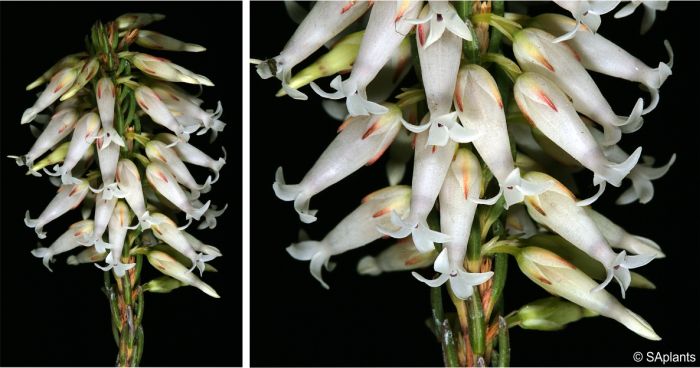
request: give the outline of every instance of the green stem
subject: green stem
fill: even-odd
[[[467,256],[467,267],[469,272],[475,273],[480,271],[481,263],[481,241],[482,237],[478,222],[473,222],[468,241]]]
[[[474,1],[466,0],[468,1],[458,1],[455,3],[455,7],[459,15],[469,26],[470,31],[472,35],[472,41],[463,41],[463,54],[469,63],[477,64],[480,63],[480,53],[479,42],[473,26],[470,21],[473,11],[473,5]]]
[[[489,43],[489,47],[488,50],[495,53],[500,51],[500,45],[502,40],[503,34],[499,30],[494,27],[492,27]],[[496,15],[503,16],[504,14],[504,7],[505,9],[504,1],[500,0],[492,0],[491,12]]]
[[[501,253],[494,256],[494,273],[491,291],[491,298],[487,310],[485,311],[486,319],[489,319],[494,308],[500,300],[502,296],[507,274],[508,264],[508,255]]]
[[[444,363],[446,367],[455,367],[459,366],[458,356],[454,339],[454,335],[450,326],[447,318],[445,318],[442,299],[442,287],[437,287],[435,288],[431,288],[431,303],[433,315],[433,323],[437,332],[439,332],[439,337],[442,347]]]
[[[475,362],[480,358],[482,358],[485,351],[485,342],[486,328],[481,298],[478,287],[473,287],[473,294],[467,302],[468,306],[469,326],[469,335]]]
[[[498,338],[499,352],[498,367],[506,367],[510,366],[510,347],[508,325],[506,321],[503,317],[499,317],[499,331]]]

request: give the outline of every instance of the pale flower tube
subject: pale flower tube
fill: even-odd
[[[27,154],[20,156],[7,156],[11,158],[15,158],[16,162],[19,166],[25,165],[31,169],[35,160],[52,148],[72,132],[76,124],[78,117],[77,112],[72,108],[67,108],[54,113],[49,122],[34,143]]]
[[[34,228],[36,233],[40,239],[44,239],[46,235],[42,228],[48,223],[61,216],[70,210],[75,208],[82,202],[86,195],[89,187],[88,182],[84,180],[77,184],[67,185],[60,186],[56,195],[42,212],[37,219],[31,219],[27,209],[24,221],[29,228]]]
[[[273,188],[277,197],[285,201],[294,201],[294,207],[303,223],[311,223],[315,221],[316,210],[309,210],[309,204],[312,197],[358,170],[363,166],[372,164],[380,157],[393,141],[401,127],[402,115],[401,111],[395,104],[385,104],[388,114],[351,117],[339,127],[339,133],[318,159],[299,184],[290,185],[285,183],[281,166],[277,171]]]
[[[203,272],[205,267],[205,263],[217,257],[221,253],[217,251],[215,252],[211,249],[205,249],[212,254],[203,253],[198,253],[191,244],[183,233],[182,229],[178,227],[170,218],[160,213],[154,213],[153,216],[159,223],[152,225],[153,232],[156,237],[170,246],[177,251],[191,260],[192,264],[190,272],[196,267],[200,272],[200,276]]]
[[[124,141],[114,127],[115,102],[116,98],[116,88],[110,77],[105,77],[98,80],[96,87],[96,97],[99,114],[103,129],[104,139],[101,150],[107,148],[112,142],[124,148],[125,144]]]
[[[625,132],[632,132],[640,128],[643,123],[642,113],[643,107],[643,100],[639,97],[630,117],[621,117],[616,115],[592,78],[578,59],[576,54],[566,45],[552,42],[554,37],[545,31],[534,28],[526,28],[516,34],[513,43],[513,51],[519,64],[524,71],[538,73],[555,82],[559,88],[568,95],[577,111],[587,116],[604,128],[605,137],[604,144],[609,145],[617,143],[621,138],[621,127],[625,127]]]
[[[104,271],[114,269],[115,274],[120,277],[124,276],[125,272],[135,266],[135,263],[122,263],[122,255],[128,230],[134,230],[137,226],[130,227],[130,223],[133,217],[126,203],[122,201],[118,201],[115,205],[108,224],[108,234],[109,244],[105,248],[110,248],[110,252],[105,259],[107,266],[104,267],[97,264],[95,265]]]
[[[53,173],[45,169],[48,174],[54,176],[60,176],[62,184],[67,185],[81,182],[80,180],[72,175],[72,171],[83,157],[98,136],[98,131],[100,127],[100,120],[98,114],[91,112],[84,115],[78,121],[73,132],[69,148],[64,161],[62,165],[54,167]]]
[[[364,198],[361,205],[349,214],[332,230],[326,235],[322,241],[303,241],[293,244],[286,248],[288,253],[295,259],[305,261],[310,260],[310,271],[313,277],[320,282],[323,287],[327,289],[330,287],[322,280],[322,266],[330,270],[335,266],[329,262],[330,257],[355,249],[370,243],[382,237],[381,233],[376,228],[382,226],[391,226],[390,218],[395,214],[399,216],[405,215],[409,207],[411,189],[406,186],[392,186],[373,192]]]
[[[38,114],[60,98],[65,92],[69,90],[77,78],[78,74],[78,70],[83,66],[79,63],[76,67],[71,66],[63,69],[55,74],[50,81],[33,106],[25,110],[21,119],[21,124],[26,124],[32,122]]]
[[[32,255],[38,258],[42,258],[42,262],[49,271],[52,271],[49,264],[53,259],[53,256],[72,250],[80,246],[80,240],[90,236],[93,229],[93,220],[84,220],[73,224],[69,227],[67,231],[57,238],[48,248],[42,247],[37,248],[31,251]]]
[[[459,299],[467,300],[473,293],[473,287],[488,281],[492,276],[494,272],[472,273],[465,270],[464,265],[468,244],[468,240],[477,206],[475,199],[479,199],[482,188],[481,167],[475,155],[466,149],[459,149],[442,186],[439,197],[440,205],[440,221],[441,231],[450,238],[444,245],[442,251],[435,261],[434,270],[442,275],[435,279],[427,279],[413,271],[414,277],[432,287],[438,287],[449,280],[451,290]]]
[[[146,168],[146,176],[150,184],[162,195],[186,214],[186,219],[191,219],[199,220],[210,205],[210,201],[207,201],[204,205],[199,208],[195,208],[191,202],[191,199],[180,186],[174,177],[167,168],[168,167],[156,161],[149,164]]]
[[[614,278],[620,285],[623,298],[631,280],[629,269],[640,267],[648,263],[656,257],[652,255],[636,255],[628,256],[624,250],[617,255],[613,252],[608,242],[601,233],[597,225],[587,214],[584,208],[577,205],[575,196],[565,187],[549,175],[537,172],[529,172],[525,177],[536,182],[554,181],[555,185],[549,190],[536,196],[527,196],[525,202],[530,216],[537,222],[546,226],[599,262],[605,267],[607,275],[606,279],[591,291],[598,291],[602,289]]]

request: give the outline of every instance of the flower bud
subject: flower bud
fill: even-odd
[[[144,86],[139,86],[135,92],[135,97],[139,105],[144,112],[149,115],[154,122],[165,127],[177,135],[180,140],[185,142],[189,140],[189,135],[199,128],[199,124],[195,124],[185,127],[180,124],[171,113],[165,104],[160,99],[151,88]]]
[[[167,254],[160,251],[152,251],[147,253],[148,262],[161,272],[187,285],[197,287],[205,293],[215,298],[220,298],[220,297],[213,288],[201,280],[184,266]]]
[[[64,142],[56,147],[52,152],[39,161],[29,168],[27,174],[38,175],[38,171],[46,167],[63,162],[65,158],[69,148],[70,142]]]
[[[518,310],[512,318],[519,327],[529,330],[550,331],[555,331],[563,329],[569,324],[577,321],[585,317],[589,317],[598,316],[595,312],[588,310],[568,301],[555,297],[547,297],[549,298],[540,299],[525,305]]]
[[[63,69],[73,67],[79,63],[86,56],[87,56],[85,52],[81,52],[79,53],[71,54],[64,57],[57,62],[50,68],[34,81],[28,85],[24,88],[28,91],[33,89],[42,84],[48,81],[58,72]]]
[[[185,284],[180,281],[168,276],[163,276],[153,279],[146,283],[142,285],[142,290],[154,293],[168,293],[173,290],[185,285]]]
[[[199,52],[206,51],[205,47],[195,44],[183,42],[171,37],[157,32],[146,30],[139,30],[138,36],[135,42],[140,46],[151,49],[160,50],[176,51]]]
[[[57,112],[53,115],[43,131],[32,146],[26,155],[18,157],[12,156],[16,161],[18,165],[25,165],[30,168],[33,166],[35,160],[52,148],[70,134],[73,130],[76,124],[78,117],[77,113],[73,108],[68,108]]]
[[[39,238],[43,239],[47,236],[43,229],[46,224],[63,215],[71,209],[75,208],[82,202],[86,195],[89,187],[88,182],[84,180],[77,184],[59,186],[57,195],[51,201],[37,219],[31,219],[27,209],[25,216],[25,224],[30,228],[34,228]]]
[[[49,248],[40,247],[31,251],[31,254],[38,258],[42,258],[42,262],[49,271],[52,271],[48,264],[53,260],[53,256],[69,251],[79,246],[80,246],[80,241],[91,236],[93,229],[93,220],[84,220],[73,224],[69,228],[69,229],[56,239]]]
[[[649,324],[639,316],[623,306],[620,302],[605,290],[593,292],[590,290],[596,287],[596,282],[584,273],[565,260],[550,251],[535,247],[526,247],[520,251],[516,257],[519,267],[524,274],[535,283],[552,294],[559,296],[596,313],[616,320],[624,325],[629,329],[641,336],[650,340],[661,340]]]
[[[173,63],[166,59],[142,53],[131,53],[129,56],[134,66],[146,74],[162,80],[209,86],[215,85],[209,79],[201,75],[192,72],[178,65]]]
[[[420,253],[416,248],[411,238],[409,237],[398,241],[381,252],[376,256],[366,256],[361,259],[356,267],[359,274],[377,276],[384,272],[404,271],[424,268],[432,265],[438,255],[437,251],[425,253]]]
[[[665,258],[665,255],[659,246],[653,240],[639,236],[630,234],[624,229],[590,207],[585,208],[587,214],[594,222],[603,235],[612,247],[622,249],[635,254],[652,255],[658,258]]]
[[[106,251],[99,253],[93,245],[92,247],[88,247],[76,255],[72,255],[68,257],[66,261],[68,265],[76,265],[88,263],[94,263],[102,261],[106,258],[108,253]]]
[[[66,93],[61,96],[60,100],[64,101],[72,97],[84,87],[97,73],[99,69],[99,63],[96,57],[93,57],[86,62],[83,66],[75,81],[71,87]]]
[[[159,21],[165,18],[165,15],[154,13],[126,13],[116,18],[115,21],[119,30],[124,30],[134,28],[140,28],[148,25],[154,22]]]
[[[21,119],[21,124],[24,124],[32,122],[38,114],[57,100],[73,85],[78,75],[78,70],[83,66],[80,64],[73,67],[66,67],[54,75],[45,89],[41,94],[33,106],[25,110]]]

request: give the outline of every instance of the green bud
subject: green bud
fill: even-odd
[[[154,293],[168,293],[175,289],[185,285],[184,283],[168,276],[162,276],[155,279],[150,280],[149,282],[143,285],[143,290],[148,291]]]
[[[562,329],[568,324],[575,322],[585,317],[597,316],[597,313],[589,310],[563,299],[556,297],[549,297],[534,301],[523,306],[509,318],[511,324],[518,325],[524,329],[546,331],[554,331]]]
[[[63,162],[67,154],[70,143],[70,141],[61,144],[53,151],[47,155],[42,159],[34,164],[31,168],[31,170],[27,172],[27,176],[32,172],[38,171],[44,168],[58,163]]]

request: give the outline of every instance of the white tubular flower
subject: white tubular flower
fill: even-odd
[[[212,204],[203,214],[203,219],[197,227],[197,229],[201,230],[206,229],[214,229],[217,225],[217,217],[221,216],[226,210],[229,204],[225,204],[223,208],[219,209],[217,205]],[[201,201],[195,200],[191,203],[195,206],[199,206],[200,207],[204,205]]]
[[[604,37],[583,27],[576,36],[566,42],[575,52],[581,63],[586,69],[619,78],[643,84],[652,96],[650,104],[641,112],[645,114],[650,112],[657,106],[659,99],[659,89],[672,73],[671,68],[673,64],[673,52],[667,40],[665,44],[670,59],[668,63],[660,62],[657,68],[651,68],[637,58]],[[565,16],[557,14],[543,14],[532,19],[530,25],[542,29],[555,36],[562,33],[576,22]]]
[[[193,286],[199,289],[209,296],[216,298],[221,298],[214,289],[200,279],[188,269],[165,252],[157,251],[151,251],[147,253],[148,262],[164,274],[169,276],[187,285]]]
[[[654,255],[640,255],[628,256],[624,250],[618,254],[615,254],[595,223],[587,214],[584,208],[576,204],[576,198],[567,188],[550,176],[539,172],[530,172],[524,177],[536,182],[554,181],[555,183],[550,190],[535,196],[527,196],[525,202],[530,216],[537,222],[546,226],[602,264],[605,268],[607,276],[605,280],[591,291],[597,291],[602,289],[614,278],[620,285],[623,298],[631,280],[629,269],[640,267],[654,259]]]
[[[122,201],[118,201],[115,205],[108,224],[109,232],[108,231],[109,244],[103,244],[102,248],[110,248],[110,252],[105,259],[107,266],[101,266],[97,264],[95,265],[104,271],[113,269],[116,275],[120,277],[124,276],[126,271],[135,266],[135,263],[130,263],[124,264],[121,259],[128,230],[134,229],[138,226],[130,226],[132,215],[127,204]],[[96,248],[98,243],[102,242],[102,239],[98,239],[96,243]]]
[[[77,207],[84,199],[88,191],[89,186],[87,181],[83,180],[76,184],[59,186],[57,194],[51,201],[37,219],[31,219],[28,209],[26,212],[24,222],[30,228],[34,228],[36,233],[40,239],[44,239],[46,235],[42,228],[48,223],[61,216],[70,210]]]
[[[367,99],[366,88],[382,68],[389,60],[413,26],[406,19],[415,17],[419,12],[421,2],[405,0],[400,3],[391,1],[381,2],[374,4],[357,58],[353,66],[350,77],[343,82],[340,75],[334,79],[330,85],[337,92],[331,93],[324,92],[315,83],[311,83],[312,88],[316,93],[325,98],[336,99],[346,98],[348,113],[352,116],[387,113],[386,107]]]
[[[205,263],[217,257],[221,252],[215,252],[211,249],[205,248],[210,254],[204,252],[198,253],[188,240],[188,238],[183,234],[182,229],[178,227],[170,218],[160,213],[154,213],[153,216],[159,223],[152,225],[152,229],[155,236],[162,241],[169,245],[174,249],[191,260],[192,264],[190,272],[196,267],[200,272],[200,276],[203,272],[205,267]]]
[[[448,235],[430,229],[426,219],[434,206],[457,148],[457,143],[451,140],[444,146],[431,146],[427,145],[428,132],[416,134],[412,186],[412,194],[410,212],[409,216],[405,219],[397,214],[392,214],[392,223],[399,230],[392,230],[388,228],[378,228],[381,233],[399,239],[411,235],[418,250],[423,253],[431,252],[435,249],[434,242],[443,243],[450,240]]]
[[[650,324],[638,315],[623,306],[618,300],[605,290],[591,292],[597,283],[582,271],[551,251],[536,247],[526,247],[520,251],[516,258],[520,269],[529,279],[547,291],[606,317],[616,320],[635,333],[650,340],[657,340],[661,339],[654,331]]]
[[[602,193],[606,182],[614,186],[619,187],[622,181],[635,166],[641,154],[641,147],[637,148],[629,158],[621,163],[615,163],[608,160],[588,129],[576,112],[573,106],[566,96],[553,82],[535,73],[524,73],[517,79],[514,89],[515,98],[520,109],[527,119],[548,138],[584,166],[594,173],[593,183],[600,186],[598,193],[591,198],[580,202],[584,206],[593,203]]]
[[[670,169],[675,162],[676,158],[675,152],[664,166],[657,167],[653,167],[655,160],[652,156],[642,156],[641,161],[636,164],[627,177],[632,182],[632,186],[623,192],[617,199],[615,203],[619,205],[629,204],[638,201],[643,204],[650,202],[654,195],[654,188],[652,181],[663,177]],[[614,162],[622,162],[628,159],[629,155],[617,145],[605,148],[604,155],[610,160]],[[600,141],[602,139],[603,133],[589,125],[589,128],[594,138]]]
[[[60,100],[63,101],[68,99],[72,97],[82,89],[97,73],[99,69],[99,63],[96,57],[92,57],[83,66],[78,75],[75,81],[69,90],[60,97]]]
[[[25,165],[31,170],[35,160],[52,148],[72,132],[76,124],[78,116],[76,111],[71,108],[67,108],[55,113],[45,128],[30,149],[28,153],[22,156],[7,156],[15,159],[19,166]]]
[[[61,97],[73,84],[75,82],[78,75],[78,69],[83,66],[80,64],[75,67],[66,67],[54,75],[45,89],[41,94],[33,106],[25,110],[21,119],[21,124],[26,124],[32,122],[38,114]]]
[[[101,253],[97,252],[96,247],[88,247],[80,252],[76,255],[72,255],[67,258],[66,263],[69,265],[76,265],[88,263],[94,263],[102,261],[105,259],[108,253],[106,251]]]
[[[148,229],[158,221],[154,219],[146,209],[141,182],[140,175],[136,166],[133,162],[127,159],[122,159],[118,162],[117,169],[116,181],[118,185],[118,189],[124,194],[124,198],[138,219],[141,227],[144,230]]]
[[[639,5],[643,5],[644,11],[640,30],[640,34],[645,34],[650,29],[654,22],[656,17],[656,11],[665,11],[668,6],[669,0],[632,0],[613,15],[616,18],[622,18],[631,15]]]
[[[63,164],[59,166],[55,166],[53,173],[45,169],[48,174],[54,176],[60,176],[62,184],[66,185],[78,183],[82,181],[72,175],[72,171],[87,152],[94,141],[98,136],[98,131],[100,127],[100,123],[99,116],[93,112],[83,115],[77,123],[73,132],[69,148]]]
[[[97,253],[104,253],[107,248],[111,247],[111,246],[103,242],[102,238],[105,231],[106,231],[114,212],[115,207],[117,203],[117,198],[113,197],[109,199],[105,199],[102,193],[99,193],[96,197],[95,202],[94,225],[94,230],[91,237],[81,241],[81,244],[85,246],[95,246]]]
[[[166,59],[142,53],[132,52],[129,56],[134,66],[148,75],[159,79],[167,81],[210,86],[214,85],[209,79],[204,76],[194,73],[185,68],[173,63]]]
[[[359,274],[366,275],[377,276],[385,272],[403,271],[424,268],[432,265],[436,258],[438,252],[422,253],[418,252],[411,237],[399,240],[394,244],[385,249],[376,256],[365,256],[358,262],[357,271]]]
[[[285,183],[282,168],[278,168],[273,188],[277,197],[285,201],[294,201],[294,207],[303,223],[313,223],[316,219],[315,215],[317,211],[309,209],[310,201],[312,197],[356,171],[365,165],[369,165],[375,162],[389,146],[396,136],[401,127],[402,115],[401,110],[394,104],[384,104],[384,108],[389,112],[382,115],[374,115],[358,117],[351,117],[339,127],[339,133],[322,154],[299,184],[291,185]]]
[[[165,100],[176,100],[183,99],[188,101],[197,106],[201,106],[204,101],[201,99],[190,94],[180,87],[174,83],[163,81],[153,80],[149,80],[147,85],[150,86],[159,97]]]
[[[170,89],[166,87],[161,86],[165,83],[152,86],[152,90],[168,108],[178,122],[183,126],[200,125],[203,127],[197,133],[198,136],[204,134],[211,129],[216,135],[224,129],[226,124],[219,119],[223,112],[221,103],[218,103],[215,111],[208,110],[206,111],[199,107],[199,105],[189,98],[184,98],[172,93]]]
[[[93,230],[93,220],[84,220],[75,223],[69,227],[67,231],[65,232],[52,243],[50,247],[46,248],[42,247],[37,248],[31,251],[32,255],[38,258],[42,258],[42,262],[49,271],[52,271],[48,264],[53,260],[53,256],[72,250],[81,245],[80,240],[90,237]]]
[[[166,166],[178,182],[190,190],[192,194],[191,196],[195,198],[199,196],[198,192],[205,193],[210,192],[212,180],[211,176],[207,177],[205,183],[201,185],[198,184],[183,162],[178,156],[174,150],[161,141],[155,140],[150,140],[145,146],[145,151],[149,159],[155,162],[159,162]]]
[[[146,167],[146,176],[150,184],[162,195],[186,214],[186,219],[192,219],[199,220],[210,205],[210,201],[207,201],[204,205],[199,208],[195,208],[191,202],[191,198],[185,193],[167,167],[159,162],[155,161],[150,164]]]
[[[406,186],[391,186],[372,193],[364,198],[361,205],[349,214],[332,230],[326,235],[322,241],[303,241],[293,244],[286,248],[287,252],[295,259],[305,261],[310,260],[310,272],[321,284],[326,290],[330,287],[322,280],[322,267],[325,266],[327,270],[331,271],[334,265],[329,262],[330,257],[355,249],[370,243],[382,237],[382,235],[376,228],[391,226],[390,217],[406,215],[409,205],[411,189]]]
[[[140,28],[148,25],[154,22],[159,21],[165,18],[165,15],[156,13],[126,13],[114,19],[117,25],[119,30],[123,30],[135,28]]]
[[[433,145],[444,146],[450,139],[460,143],[469,143],[478,137],[477,131],[463,127],[457,121],[457,112],[450,113],[462,51],[462,40],[453,34],[447,34],[430,45],[418,48],[424,90],[431,118],[428,123],[418,126],[403,124],[411,132],[418,133],[430,128],[428,144]],[[423,25],[419,25],[416,35],[418,43],[422,45],[426,42],[420,29],[427,28]]]
[[[282,81],[283,90],[293,99],[306,100],[306,95],[289,86],[292,70],[297,65],[354,22],[366,12],[371,5],[371,1],[321,1],[314,6],[298,27],[279,55],[268,60],[263,61],[257,65],[257,72],[261,78],[266,79],[273,76]]]
[[[528,72],[536,72],[554,81],[571,99],[577,111],[587,116],[604,128],[605,136],[605,145],[611,145],[617,143],[621,137],[620,127],[625,127],[625,132],[629,132],[639,129],[643,123],[642,113],[643,107],[643,100],[639,98],[630,116],[626,117],[621,117],[615,114],[595,83],[578,59],[576,54],[565,44],[552,43],[554,37],[545,31],[533,28],[526,28],[516,34],[513,44],[513,51],[521,67]]]
[[[219,172],[226,162],[226,150],[222,147],[224,156],[218,159],[214,159],[189,143],[179,141],[177,137],[168,133],[161,133],[156,135],[154,139],[158,140],[165,143],[174,150],[182,161],[195,165],[208,168],[215,173],[214,179],[210,183],[213,184],[218,181],[219,176]]]
[[[184,42],[160,33],[148,30],[139,30],[135,43],[146,48],[158,50],[176,51],[197,52],[201,52],[206,50],[206,48],[200,45]]]
[[[115,180],[120,151],[119,147],[116,143],[105,148],[103,145],[105,134],[100,134],[101,138],[96,139],[95,144],[97,147],[97,151],[102,183],[102,187],[96,190],[91,188],[92,192],[101,193],[104,199],[110,199],[113,197],[120,198],[124,198],[125,194],[118,188],[118,185]]]
[[[417,25],[416,33],[419,44],[422,48],[427,48],[435,42],[441,39],[446,28],[452,35],[468,41],[472,41],[472,35],[468,25],[461,19],[452,5],[447,1],[438,1],[432,0],[423,8],[418,19],[406,21]],[[424,25],[428,23],[427,27]]]
[[[98,107],[100,119],[102,123],[104,139],[101,149],[107,148],[113,142],[121,147],[125,146],[123,139],[114,128],[114,120],[116,93],[116,89],[111,79],[112,78],[104,77],[97,82],[96,89],[96,99]]]
[[[38,78],[25,87],[27,91],[31,90],[43,84],[50,80],[56,74],[63,69],[73,67],[82,61],[87,54],[83,52],[72,54],[66,56],[62,58],[46,71]]]
[[[492,277],[493,272],[477,273],[471,273],[464,270],[464,265],[468,242],[474,216],[476,212],[477,204],[474,200],[478,200],[482,189],[481,167],[477,158],[468,149],[459,149],[442,186],[439,197],[440,205],[440,221],[441,231],[448,236],[449,240],[445,243],[442,251],[435,261],[434,270],[442,275],[435,279],[427,279],[414,272],[414,277],[432,287],[438,287],[449,280],[451,289],[458,298],[466,300],[473,294],[473,286],[482,284]]]
[[[620,1],[596,0],[587,1],[583,0],[566,1],[562,0],[553,0],[556,4],[570,12],[576,21],[575,25],[565,34],[552,41],[559,42],[568,40],[574,37],[579,29],[584,26],[596,33],[601,23],[600,15],[605,14],[611,11],[618,5]]]
[[[631,234],[621,227],[613,222],[603,215],[590,207],[585,207],[587,215],[594,221],[601,233],[612,247],[625,250],[634,254],[647,255],[652,255],[656,258],[665,258],[665,255],[658,244],[652,240],[647,238]]]
[[[478,136],[473,143],[475,147],[486,164],[499,182],[500,190],[504,197],[506,208],[522,201],[525,195],[541,193],[548,187],[540,187],[522,180],[519,169],[514,164],[502,100],[495,81],[488,71],[482,67],[471,63],[461,68],[459,72],[457,84],[454,95],[454,99],[460,119],[465,128],[476,132]]]
[[[155,92],[151,88],[141,85],[135,91],[136,101],[144,112],[149,115],[154,122],[165,127],[177,135],[179,141],[187,142],[191,133],[195,132],[199,128],[200,124],[194,124],[186,126],[181,125],[171,113],[167,106],[163,103]]]
[[[182,233],[188,241],[192,248],[197,251],[205,254],[212,255],[218,257],[223,256],[219,249],[213,246],[205,244],[200,240],[183,230]]]

